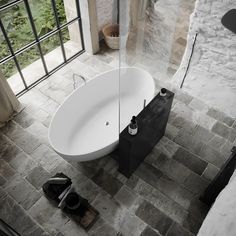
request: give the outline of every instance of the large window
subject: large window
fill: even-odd
[[[0,61],[1,69],[16,95],[23,93],[47,77],[75,57],[81,54],[84,50],[84,46],[81,19],[80,15],[79,0],[0,0]]]

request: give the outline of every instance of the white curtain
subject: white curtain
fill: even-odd
[[[0,127],[4,126],[8,120],[9,121],[15,115],[19,112],[21,108],[18,100],[14,94],[1,71],[0,72]]]

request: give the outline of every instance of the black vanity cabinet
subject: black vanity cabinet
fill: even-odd
[[[172,92],[167,90],[165,97],[160,96],[160,93],[156,95],[148,105],[139,113],[137,117],[138,127],[138,132],[136,136],[131,136],[128,132],[128,126],[122,131],[119,138],[118,159],[119,167],[118,171],[124,175],[129,178],[132,174],[138,167],[140,164],[150,152],[153,148],[164,135],[173,100],[174,96]]]

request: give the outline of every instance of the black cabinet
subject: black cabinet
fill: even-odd
[[[153,148],[164,135],[174,96],[172,92],[167,90],[166,94],[167,95],[163,97],[158,94],[154,97],[152,101],[139,113],[137,117],[138,127],[138,132],[136,136],[131,136],[128,132],[128,126],[121,132],[119,139],[118,157],[119,167],[118,171],[124,175],[129,178],[132,174],[138,167],[140,164],[150,152]]]

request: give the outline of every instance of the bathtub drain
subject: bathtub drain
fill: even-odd
[[[108,126],[109,124],[108,120],[107,122],[106,120],[105,125]]]

